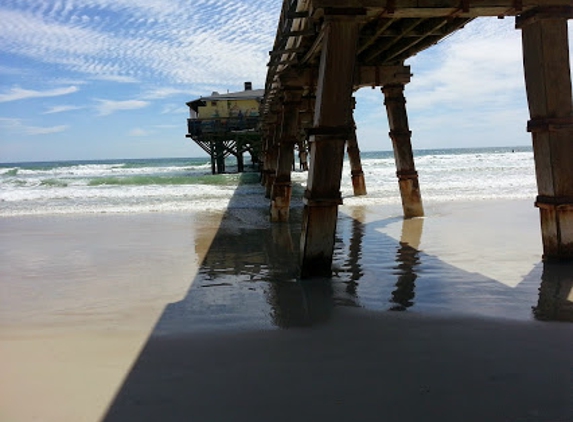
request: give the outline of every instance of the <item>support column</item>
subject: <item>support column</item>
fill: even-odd
[[[294,148],[297,138],[299,123],[298,117],[300,102],[300,93],[296,91],[290,91],[285,93],[285,99],[283,103],[282,123],[278,143],[278,154],[276,170],[276,176],[272,187],[270,216],[272,222],[287,222],[289,219],[289,211],[292,191],[291,174],[294,158]]]
[[[216,140],[215,143],[216,158],[217,174],[221,174],[225,172],[225,153],[224,142],[220,140]]]
[[[260,181],[262,186],[266,186],[267,172],[267,154],[271,140],[272,133],[271,129],[271,125],[269,121],[265,121],[263,125],[262,132],[263,133],[262,146],[261,154],[259,158],[260,164],[260,176],[261,174]]]
[[[240,137],[240,135],[237,135],[236,146],[237,156],[236,154],[237,162],[238,173],[244,172],[244,159],[243,155],[244,149],[243,150],[244,144],[243,140]]]
[[[567,27],[567,18],[573,18],[573,7],[548,7],[536,9],[517,18],[516,27],[522,29],[523,59],[530,118],[527,127],[532,136],[538,191],[537,199],[535,205],[539,207],[544,256],[544,260],[573,260],[573,117],[572,94]]]
[[[309,130],[310,160],[307,188],[304,197],[303,222],[301,236],[301,277],[330,276],[334,246],[338,206],[342,203],[340,189],[345,142],[350,134],[353,82],[359,27],[357,17],[337,14],[335,10],[325,10],[326,14],[322,30],[324,34],[320,61],[313,127]]]
[[[351,177],[353,188],[354,196],[367,195],[363,171],[361,163],[360,152],[357,141],[356,132],[356,125],[353,117],[351,122],[352,128],[351,134],[347,142],[347,153],[348,153],[351,170]],[[355,99],[353,97],[353,104],[355,103]]]
[[[314,93],[308,93],[303,99],[299,116],[299,138],[298,142],[299,150],[299,169],[303,171],[309,171],[308,162],[308,129],[312,128],[314,118],[315,100]]]
[[[398,83],[386,85],[381,89],[386,99],[384,103],[386,107],[388,118],[390,131],[389,135],[392,141],[398,177],[404,215],[405,218],[419,217],[424,215],[424,213],[419,186],[418,177],[415,167],[411,143],[411,132],[409,128],[406,106],[406,100],[404,96],[404,84]]]
[[[216,174],[216,170],[215,149],[215,143],[212,141],[210,141],[210,147],[209,149],[210,153],[211,171],[213,175]]]
[[[278,124],[273,123],[269,129],[269,133],[266,144],[266,150],[264,155],[263,172],[263,177],[262,182],[265,187],[265,197],[270,199],[272,188],[276,175],[276,168],[278,156],[277,142],[278,132]]]

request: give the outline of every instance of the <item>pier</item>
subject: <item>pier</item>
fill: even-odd
[[[252,163],[258,162],[261,151],[261,135],[259,129],[260,122],[259,115],[260,103],[263,97],[264,89],[253,90],[251,82],[245,82],[244,91],[222,94],[214,92],[209,96],[200,98],[186,103],[189,108],[188,131],[186,137],[190,138],[211,157],[211,168],[213,174],[226,172],[225,159],[232,155],[237,158],[237,171],[241,173],[244,169],[244,154],[249,153]]]
[[[360,195],[367,193],[352,112],[354,104],[353,93],[363,87],[380,87],[387,113],[404,218],[424,216],[421,190],[415,166],[404,89],[413,75],[405,60],[430,47],[478,17],[492,16],[500,18],[515,17],[516,28],[522,32],[524,72],[531,120],[524,125],[532,135],[538,190],[535,205],[539,208],[545,260],[573,260],[573,115],[567,20],[573,18],[573,7],[569,0],[284,0],[273,47],[270,55],[261,112],[262,154],[262,182],[271,201],[271,221],[288,222],[291,196],[291,173],[295,145],[303,142],[309,145],[309,169],[304,205],[300,250],[301,277],[330,276],[339,206],[342,202],[340,184],[345,147],[350,160],[354,193]]]

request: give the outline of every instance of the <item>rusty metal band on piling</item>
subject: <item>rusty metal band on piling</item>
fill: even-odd
[[[330,198],[315,198],[311,197],[312,194],[307,188],[304,193],[303,200],[304,204],[310,207],[331,207],[341,205],[343,203],[341,194],[342,193],[338,192],[338,196]]]
[[[396,176],[397,176],[399,180],[416,180],[418,179],[418,175],[417,171],[413,170],[400,170],[396,172]]]
[[[327,141],[330,139],[337,140],[343,140],[345,141],[351,137],[355,129],[351,126],[342,125],[344,126],[323,126],[307,128],[305,130],[310,142]]]
[[[550,132],[569,131],[573,130],[573,116],[565,116],[567,117],[545,118],[537,118],[529,120],[527,124],[527,131],[532,133],[545,132]]]
[[[561,210],[573,210],[573,197],[563,196],[552,197],[550,196],[538,195],[535,202],[535,206],[542,209]]]
[[[389,137],[393,140],[394,140],[406,137],[411,138],[412,134],[412,132],[408,130],[394,129],[396,130],[391,130],[389,133]]]

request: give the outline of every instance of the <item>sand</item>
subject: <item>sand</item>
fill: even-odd
[[[6,421],[277,420],[389,420],[564,421],[573,419],[573,368],[569,360],[573,344],[573,323],[544,321],[571,319],[573,268],[542,265],[537,212],[528,201],[487,201],[457,204],[426,204],[427,218],[403,222],[398,207],[341,208],[333,279],[296,283],[300,209],[294,209],[292,225],[269,225],[264,210],[235,209],[223,216],[202,213],[25,217],[0,219],[0,421]]]
[[[118,215],[27,217],[0,219],[0,375],[0,421],[95,421],[101,418],[166,305],[179,300],[185,296],[217,230],[222,215]]]

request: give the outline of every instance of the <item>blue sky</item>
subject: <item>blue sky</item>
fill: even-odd
[[[4,0],[0,8],[0,162],[86,159],[203,156],[203,152],[185,137],[188,110],[184,102],[209,93],[241,90],[245,81],[252,81],[255,88],[263,88],[269,51],[273,44],[281,2],[277,0]],[[514,18],[477,20],[443,42],[409,60],[414,76],[406,91],[414,148],[529,145],[531,141],[524,128],[528,118],[521,61],[520,32],[514,29]],[[356,119],[361,150],[386,150],[391,148],[382,95],[379,90],[363,89],[357,93]],[[570,22],[569,37],[571,45],[572,34]]]

